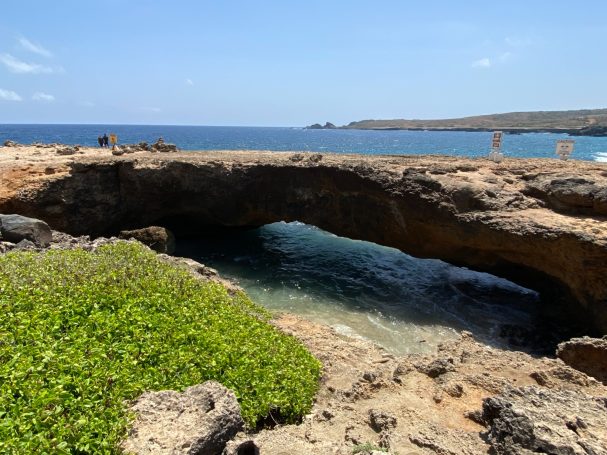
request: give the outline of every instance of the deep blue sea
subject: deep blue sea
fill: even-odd
[[[395,353],[426,352],[435,349],[438,343],[454,339],[461,330],[471,330],[478,339],[500,346],[511,341],[512,334],[557,334],[557,330],[538,313],[538,294],[497,277],[450,265],[438,260],[414,258],[400,251],[371,243],[342,238],[308,225],[295,222],[273,224],[246,231],[226,231],[213,236],[206,234],[196,239],[178,239],[178,255],[191,257],[215,268],[223,275],[237,281],[256,302],[273,310],[285,310],[332,326],[341,333],[370,340]],[[54,142],[95,146],[98,135],[113,133],[118,135],[120,143],[153,142],[160,136],[184,150],[259,150],[381,154],[440,154],[464,156],[482,156],[488,153],[492,133],[403,131],[311,130],[295,128],[72,125],[0,125],[0,144],[8,139],[21,143]],[[506,156],[554,158],[555,140],[568,137],[560,134],[505,135],[503,146]],[[607,162],[607,138],[576,137],[576,147],[572,158]]]
[[[98,135],[116,133],[120,143],[152,142],[162,136],[166,142],[174,143],[183,150],[248,150],[303,151],[374,154],[439,154],[477,157],[489,153],[491,133],[485,132],[376,131],[362,130],[312,130],[300,128],[177,126],[95,125],[0,125],[0,144],[9,139],[22,143],[43,142],[55,142],[96,146]],[[502,149],[507,156],[555,158],[555,140],[567,138],[574,139],[576,143],[572,159],[607,161],[607,138],[579,137],[570,137],[564,134],[540,133],[529,133],[517,135],[505,135]]]

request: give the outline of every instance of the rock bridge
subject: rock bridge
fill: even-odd
[[[12,162],[0,161],[5,191],[0,191],[0,213],[18,213],[43,219],[56,229],[73,234],[108,235],[123,229],[163,223],[178,233],[194,232],[204,227],[254,227],[278,221],[303,221],[339,235],[394,247],[417,257],[434,258],[498,275],[539,291],[548,311],[583,322],[588,334],[607,333],[607,166],[599,163],[532,159],[509,159],[499,165],[483,159],[468,159],[440,156],[375,156],[261,152],[144,153],[116,157],[88,152],[80,156]]]

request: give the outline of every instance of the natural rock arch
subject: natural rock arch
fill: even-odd
[[[262,152],[217,152],[162,155],[141,154],[107,159],[87,159],[71,162],[69,172],[53,176],[40,186],[22,192],[0,205],[0,209],[40,217],[56,228],[71,233],[100,235],[162,222],[171,223],[178,229],[206,226],[254,227],[277,221],[303,221],[339,235],[394,247],[418,257],[431,257],[504,276],[541,292],[552,299],[555,311],[574,316],[592,328],[607,332],[607,234],[604,223],[607,212],[607,173],[589,163],[571,164],[545,160],[510,160],[499,165],[487,161],[441,157],[383,157],[294,154]]]

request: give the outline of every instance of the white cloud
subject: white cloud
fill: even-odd
[[[27,73],[31,74],[48,73],[61,72],[63,68],[53,68],[43,65],[32,63],[28,63],[20,60],[16,58],[9,54],[0,54],[0,62],[4,64],[11,72],[16,73]]]
[[[189,78],[185,80],[187,81],[185,81],[187,85],[194,86],[194,82],[190,79]]]
[[[0,89],[0,100],[11,101],[21,101],[22,99],[16,92],[8,90]]]
[[[475,68],[487,68],[491,67],[491,60],[488,58],[483,58],[473,62],[471,66]]]
[[[46,49],[42,46],[36,43],[30,41],[24,37],[20,37],[18,40],[20,44],[24,49],[34,53],[48,58],[52,57],[52,53]]]
[[[33,94],[32,99],[36,101],[51,102],[52,102],[56,99],[53,95],[47,94],[43,92],[37,92]]]

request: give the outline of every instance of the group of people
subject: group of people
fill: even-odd
[[[109,139],[106,133],[102,136],[99,136],[98,139],[98,143],[100,147],[105,148],[109,148]]]

